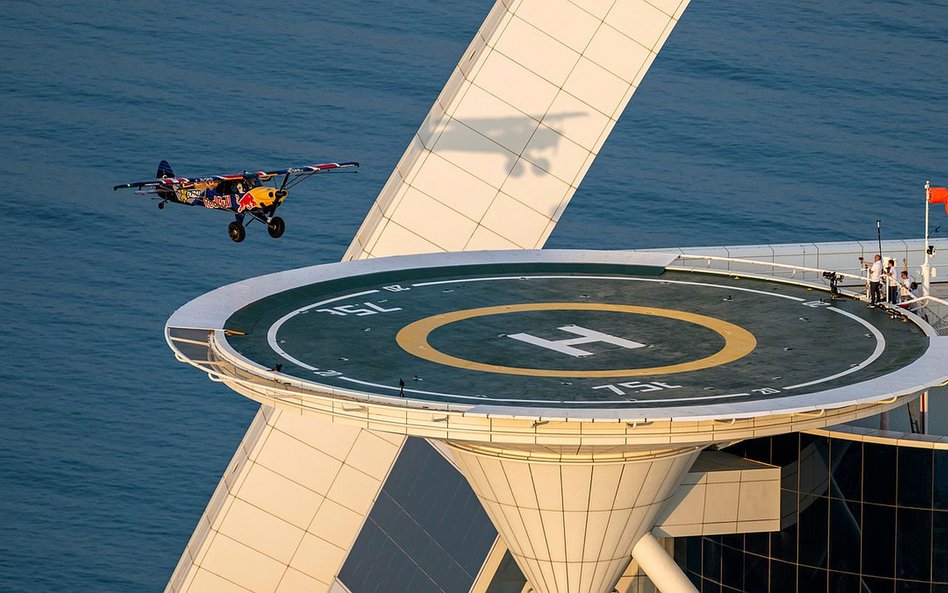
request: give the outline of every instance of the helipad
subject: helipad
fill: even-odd
[[[520,251],[442,254],[376,259],[312,267],[249,280],[219,289],[185,305],[168,321],[167,338],[177,355],[242,394],[296,415],[313,417],[312,435],[328,429],[326,422],[433,440],[466,478],[512,554],[532,582],[575,583],[545,591],[606,591],[633,557],[668,590],[694,590],[650,533],[659,513],[702,448],[710,444],[826,426],[879,413],[948,378],[948,345],[921,320],[867,307],[855,299],[832,300],[826,292],[788,283],[667,269],[676,256],[617,252]],[[580,575],[597,575],[601,585],[578,587]]]
[[[674,256],[619,253],[546,251],[470,253],[404,257],[319,266],[249,280],[212,292],[182,308],[169,322],[169,328],[195,327],[219,330],[218,350],[238,367],[315,391],[401,404],[409,402],[486,413],[627,418],[633,409],[648,417],[706,417],[709,413],[748,416],[805,408],[834,407],[917,391],[946,372],[933,362],[944,346],[926,335],[918,325],[851,299],[831,300],[826,293],[790,284],[664,269]]]

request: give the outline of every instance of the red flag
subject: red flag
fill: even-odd
[[[935,204],[936,203],[944,203],[945,205],[946,214],[948,214],[948,188],[944,187],[931,187],[929,190],[929,203]]]

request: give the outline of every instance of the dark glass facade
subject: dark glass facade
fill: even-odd
[[[527,582],[525,577],[508,550],[504,555],[503,559],[494,574],[485,593],[521,593]]]
[[[948,593],[948,450],[872,443],[806,434],[793,434],[742,442],[726,450],[742,457],[782,466],[781,502],[782,530],[772,533],[684,538],[675,541],[675,558],[702,592],[729,593]]]
[[[418,593],[452,593],[469,591],[496,537],[496,531],[467,482],[448,462],[423,439],[408,438],[338,577],[352,593],[389,593],[395,591]]]

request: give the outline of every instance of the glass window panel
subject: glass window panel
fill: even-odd
[[[703,558],[702,562],[703,572],[703,577],[718,582],[721,580],[721,544],[711,538],[703,538]]]
[[[687,549],[686,553],[687,557],[687,570],[695,574],[701,574],[702,566],[702,546],[703,538],[699,537],[688,537],[686,543]]]
[[[799,563],[806,565],[822,568],[826,568],[828,532],[828,498],[811,496],[800,495],[799,546]]]
[[[772,437],[771,454],[771,464],[783,467],[798,463],[799,457],[799,433],[790,433]]]
[[[441,455],[422,439],[410,438],[406,442],[340,573],[340,577],[353,593],[373,593],[380,582],[389,591],[460,591],[469,589],[496,537],[496,532],[466,481]]]
[[[800,489],[799,479],[798,464],[795,462],[781,467],[781,489],[796,492]]]
[[[934,507],[937,509],[944,509],[948,510],[948,450],[944,449],[937,449],[933,452],[934,458]]]
[[[770,464],[771,454],[771,438],[761,438],[748,440],[741,443],[744,447],[742,456],[748,459]]]
[[[831,499],[830,504],[829,561],[829,569],[858,573],[860,568],[860,553],[861,531],[860,527],[861,515],[860,503],[848,503],[840,499]]]
[[[863,541],[867,544],[862,547],[862,558],[863,574],[892,578],[894,574],[895,538],[895,508],[869,504],[863,504]]]
[[[744,555],[742,550],[725,545],[722,548],[722,577],[721,581],[724,586],[740,589],[744,588]]]
[[[747,554],[744,559],[745,563],[744,589],[749,592],[767,591],[767,587],[769,579],[769,561],[765,558],[751,554]]]
[[[936,582],[948,583],[948,511],[933,512],[933,536],[934,548],[932,552],[932,567],[933,571],[932,580]]]
[[[739,550],[743,550],[744,544],[744,534],[739,533],[737,534],[725,534],[720,536],[720,542],[723,546],[733,548]]]
[[[774,559],[792,562],[796,562],[797,540],[797,525],[793,524],[779,531],[771,534],[771,552]]]
[[[886,579],[874,577],[862,576],[863,586],[863,593],[894,593],[894,589],[895,581],[891,579]]]
[[[820,495],[828,495],[829,485],[829,445],[828,438],[805,434],[800,434],[799,488],[801,493]]]
[[[521,593],[526,584],[526,579],[508,550],[505,554],[485,593]]]
[[[722,593],[720,584],[714,581],[704,579],[702,582],[701,593]]]
[[[930,581],[932,524],[932,513],[926,510],[907,508],[899,508],[897,515],[896,577],[907,579]]]
[[[948,584],[932,584],[932,593],[948,593]]]
[[[439,593],[444,590],[437,585],[379,529],[375,523],[367,522],[360,533],[357,542],[338,577],[354,593],[383,593],[383,591],[417,591],[421,593]]]
[[[896,447],[865,442],[863,450],[863,465],[864,469],[863,486],[863,494],[865,502],[894,505],[896,488]]]
[[[861,485],[862,481],[862,442],[841,439],[831,439],[831,457],[833,484],[831,491],[831,496],[844,498],[857,501],[862,499]]]
[[[791,490],[781,489],[780,496],[781,530],[797,523],[798,517],[798,510],[797,506],[798,500],[798,496],[796,490]]]
[[[797,593],[797,569],[796,565],[777,561],[772,561],[771,566],[770,593]]]
[[[910,447],[896,447],[898,451],[898,506],[906,506],[926,508],[932,508],[932,476],[933,450]]]
[[[827,593],[827,571],[801,565],[799,568],[799,591],[809,593]]]
[[[677,564],[684,569],[687,569],[688,563],[687,554],[688,550],[687,541],[690,538],[681,537],[672,539],[673,551],[673,557],[676,563]]]
[[[924,583],[920,582],[897,580],[895,589],[896,593],[931,593],[931,584],[927,582]]]
[[[828,590],[832,593],[861,593],[862,584],[858,574],[852,574],[841,572],[829,571],[829,586]]]
[[[770,534],[766,532],[760,533],[751,533],[745,534],[745,551],[751,554],[756,554],[762,556],[769,556],[770,552],[769,546],[770,544]]]

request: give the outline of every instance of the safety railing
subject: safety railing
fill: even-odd
[[[667,268],[672,269],[718,273],[768,279],[798,284],[808,284],[828,289],[835,286],[850,296],[864,296],[866,276],[857,274],[790,264],[727,257],[681,254]]]
[[[809,285],[830,290],[835,286],[843,294],[856,298],[868,299],[868,268],[861,274],[774,262],[716,256],[681,254],[667,268],[689,271],[718,273],[774,280],[797,284]],[[916,314],[930,324],[939,335],[948,335],[948,301],[932,296],[922,296],[913,299],[900,301],[899,306]],[[887,292],[884,282],[883,293]]]
[[[902,302],[898,305],[905,308],[919,316],[932,326],[939,335],[948,335],[948,301],[932,296],[924,296]]]

